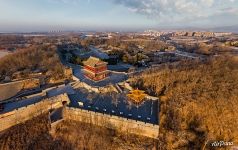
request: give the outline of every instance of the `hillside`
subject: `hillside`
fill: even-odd
[[[233,58],[218,57],[204,62],[194,61],[184,61],[176,63],[164,65],[159,68],[147,71],[133,78],[131,82],[133,86],[147,91],[147,93],[160,97],[160,133],[158,141],[146,138],[124,133],[123,134],[116,131],[87,124],[71,121],[63,121],[55,127],[55,132],[51,133],[47,115],[43,115],[27,122],[11,128],[4,133],[0,135],[0,149],[8,150],[13,149],[92,149],[90,150],[105,149],[113,150],[120,149],[151,149],[156,146],[162,149],[206,149],[212,149],[211,143],[215,141],[222,141],[233,142],[236,146],[238,142],[238,129],[237,131],[238,122],[238,60]]]
[[[238,129],[237,131],[238,122],[238,62],[232,58],[218,58],[203,62],[199,62],[185,61],[177,64],[173,64],[164,66],[159,69],[154,69],[144,73],[134,79],[132,83],[136,87],[144,89],[149,93],[153,94],[161,98],[160,127],[160,144],[166,149],[200,149],[206,146],[211,149],[210,144],[214,141],[223,141],[232,142],[238,144]]]
[[[20,50],[12,54],[10,54],[0,59],[0,81],[5,79],[5,77],[10,77],[10,79],[14,79],[14,74],[18,73],[17,77],[18,76],[20,76],[20,78],[25,78],[29,77],[30,74],[36,72],[34,71],[39,71],[44,73],[48,77],[56,80],[64,78],[64,74],[63,65],[62,65],[56,52],[56,48],[53,46],[32,46],[32,47],[24,49],[25,50]]]

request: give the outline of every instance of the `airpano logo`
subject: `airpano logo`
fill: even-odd
[[[221,147],[232,146],[235,144],[233,142],[221,141],[215,141],[211,143],[211,146],[214,147]]]
[[[233,146],[232,145],[231,150],[238,150],[238,146]]]

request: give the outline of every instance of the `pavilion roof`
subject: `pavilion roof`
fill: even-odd
[[[127,95],[128,97],[137,103],[138,103],[142,102],[145,98],[147,94],[144,93],[146,92],[139,90],[134,90],[132,91],[128,94]]]
[[[85,65],[93,67],[96,67],[98,65],[107,65],[107,63],[103,61],[98,58],[90,56],[89,59],[83,62],[84,64]]]

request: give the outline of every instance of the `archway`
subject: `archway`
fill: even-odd
[[[63,106],[67,105],[67,101],[63,101],[62,104]]]

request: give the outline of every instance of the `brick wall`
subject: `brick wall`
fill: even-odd
[[[62,107],[62,103],[63,101],[67,101],[69,104],[69,99],[67,95],[68,94],[63,94],[61,95],[47,99],[45,99],[40,102],[16,109],[10,112],[4,113],[5,114],[0,114],[0,131],[2,131],[11,127],[15,125],[31,119],[43,113],[45,113],[49,111],[51,109],[55,109],[61,107]]]
[[[157,138],[159,133],[159,125],[155,125],[151,124],[124,118],[116,116],[113,116],[96,112],[79,109],[71,108],[68,107],[64,110],[63,117],[65,119],[77,121],[94,124],[94,125],[101,126],[108,128],[117,130],[121,132],[131,133],[148,137],[153,138]]]

